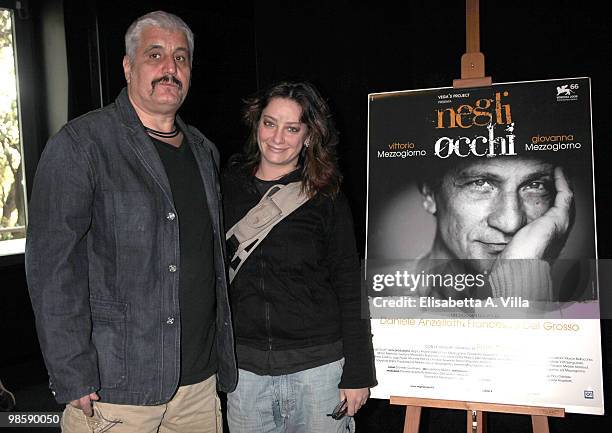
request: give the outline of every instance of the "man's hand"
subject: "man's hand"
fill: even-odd
[[[559,166],[554,168],[554,182],[556,193],[553,206],[541,216],[523,227],[518,231],[500,255],[498,259],[553,259],[557,257],[564,245],[567,238],[574,219],[573,193],[563,171]]]
[[[346,399],[347,411],[347,416],[354,416],[357,411],[363,406],[369,397],[370,392],[369,388],[361,388],[359,389],[340,389],[340,399],[341,401]]]
[[[76,408],[81,409],[86,416],[91,417],[93,416],[93,407],[92,402],[99,400],[99,396],[95,392],[88,395],[84,396],[77,400],[70,401],[70,405]]]

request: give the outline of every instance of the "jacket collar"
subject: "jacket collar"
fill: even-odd
[[[120,115],[121,119],[126,126],[131,129],[134,130],[141,126],[142,124],[134,108],[129,99],[127,88],[128,87],[124,87],[116,98],[115,103],[118,108]]]
[[[129,99],[127,87],[124,87],[117,97],[115,102],[118,108],[123,123],[135,134],[140,129],[144,130],[142,123]],[[198,144],[204,140],[204,137],[199,132],[188,127],[178,114],[177,114],[175,118],[176,125],[184,134],[190,144]]]
[[[170,184],[164,166],[154,145],[145,130],[134,108],[129,99],[126,86],[124,87],[115,101],[122,121],[128,130],[128,143],[151,175],[159,186],[170,203],[174,203]],[[214,204],[218,196],[212,175],[215,171],[211,149],[206,144],[205,137],[194,128],[188,127],[177,114],[175,121],[185,137],[185,144],[189,144],[198,164],[206,192],[208,203],[214,222],[219,225],[218,216],[211,211],[218,208],[218,204]]]
[[[174,203],[170,185],[165,169],[157,151],[154,146],[134,108],[128,97],[127,87],[124,87],[116,99],[115,103],[121,120],[128,131],[128,136],[127,145],[131,147],[137,157],[162,190],[167,199],[170,203]]]

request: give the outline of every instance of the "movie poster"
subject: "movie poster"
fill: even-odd
[[[369,99],[367,230],[365,273],[365,288],[369,304],[379,385],[373,389],[372,397],[400,396],[565,408],[569,412],[603,415],[603,398],[597,270],[590,84],[588,77],[567,79],[496,84],[490,87],[461,89],[445,88],[370,94]]]

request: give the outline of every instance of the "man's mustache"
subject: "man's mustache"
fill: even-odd
[[[163,82],[168,83],[172,83],[178,86],[179,89],[182,89],[183,85],[181,81],[174,76],[170,75],[165,75],[151,82],[152,88],[153,89],[155,89],[156,85]]]

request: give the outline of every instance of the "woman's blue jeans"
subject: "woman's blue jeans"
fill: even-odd
[[[338,385],[341,378],[344,361],[340,360],[322,366],[290,374],[277,376],[262,376],[240,369],[237,389],[228,395],[227,412],[230,433],[345,433],[354,432],[354,419],[346,416],[340,420],[334,420],[329,415],[340,400]]]

